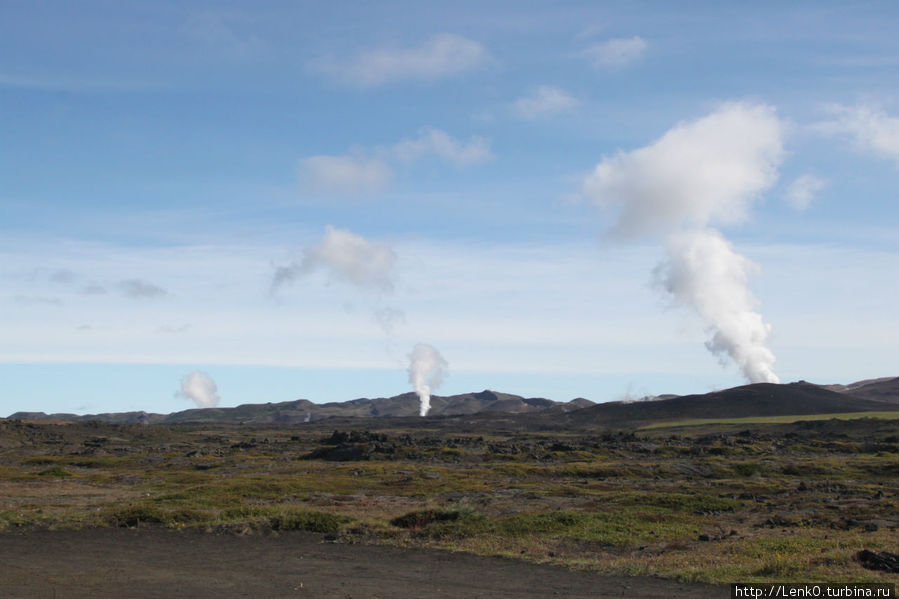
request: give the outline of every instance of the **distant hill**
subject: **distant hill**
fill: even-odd
[[[298,424],[335,417],[348,418],[418,417],[420,401],[417,395],[410,392],[387,398],[361,398],[348,401],[317,404],[305,399],[278,403],[246,404],[229,408],[200,408],[186,410],[166,415],[138,412],[89,415],[80,416],[71,414],[46,414],[42,412],[18,412],[9,417],[15,419],[66,421],[82,421],[97,420],[115,423],[171,424],[190,423]],[[429,416],[450,416],[471,415],[483,412],[497,412],[513,414],[534,413],[553,408],[565,413],[594,403],[581,397],[566,403],[541,398],[526,398],[516,395],[486,390],[480,392],[449,396],[432,396]]]
[[[612,402],[598,404],[567,415],[573,421],[584,424],[617,426],[686,419],[730,418],[803,415],[854,412],[899,410],[899,397],[888,398],[885,393],[879,400],[839,392],[806,382],[800,382],[785,384],[757,383],[705,394],[669,397],[652,401]]]
[[[835,391],[852,395],[858,397],[893,403],[899,405],[899,377],[884,377],[886,378],[871,379],[860,381],[846,385],[827,385],[825,388]]]
[[[575,425],[621,427],[669,420],[805,415],[852,412],[899,410],[899,377],[866,380],[846,385],[819,386],[802,381],[788,384],[752,384],[710,393],[683,396],[665,395],[597,404],[582,397],[564,403],[541,398],[530,398],[489,390],[450,396],[432,396],[429,417],[472,417],[474,422],[512,420],[557,426]],[[9,417],[16,419],[50,420],[59,422],[98,420],[113,423],[170,424],[203,423],[270,425],[289,425],[320,421],[329,418],[418,418],[420,399],[412,392],[385,398],[361,398],[348,401],[317,404],[305,399],[276,403],[240,405],[236,407],[191,409],[166,415],[141,412],[131,412],[80,416],[71,414],[45,414],[41,412],[19,412]]]

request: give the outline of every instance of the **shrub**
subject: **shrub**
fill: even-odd
[[[65,478],[70,477],[73,475],[61,466],[54,466],[50,468],[42,471],[38,473],[39,476],[43,476],[55,478]]]
[[[352,520],[347,517],[325,512],[287,509],[269,516],[269,523],[272,529],[280,531],[293,530],[299,530],[323,533],[337,533],[342,525]]]
[[[152,506],[142,505],[126,505],[107,512],[105,519],[111,526],[118,527],[137,527],[144,523],[163,523],[167,521],[166,514],[161,510]]]
[[[408,529],[422,529],[435,522],[439,522],[454,521],[460,519],[460,512],[456,510],[425,510],[407,513],[391,520],[390,524],[397,527]]]

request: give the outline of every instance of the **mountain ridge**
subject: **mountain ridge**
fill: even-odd
[[[233,407],[192,408],[168,414],[149,413],[144,411],[79,415],[66,413],[48,414],[41,412],[17,412],[9,416],[10,419],[29,420],[50,420],[64,422],[81,422],[95,420],[113,423],[166,424],[199,423],[296,424],[334,417],[375,418],[418,416],[420,401],[416,393],[408,392],[393,397],[363,398],[318,404],[305,399],[263,404],[243,404]],[[429,416],[461,416],[484,412],[527,413],[538,412],[551,407],[564,412],[583,407],[588,400],[579,398],[569,403],[534,397],[529,398],[490,390],[447,396],[432,396]]]
[[[536,418],[590,425],[619,425],[692,418],[727,418],[798,415],[899,410],[899,377],[884,377],[843,385],[818,385],[802,381],[784,384],[756,383],[703,394],[683,395],[662,395],[640,401],[625,400],[597,403],[581,397],[565,402],[536,397],[527,397],[490,390],[447,396],[432,396],[429,417],[488,417],[492,414],[508,417]],[[408,392],[392,397],[364,398],[318,404],[306,399],[264,404],[244,404],[234,407],[193,408],[168,414],[149,413],[145,411],[81,415],[34,412],[15,412],[9,419],[69,422],[99,421],[121,424],[187,424],[216,423],[292,425],[319,421],[330,418],[418,418],[419,398],[414,392]]]

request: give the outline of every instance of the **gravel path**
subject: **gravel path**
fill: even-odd
[[[80,531],[35,531],[19,534],[0,534],[0,598],[132,598],[136,599],[189,597],[193,598],[268,597],[364,599],[447,598],[522,599],[544,597],[584,598],[623,597],[668,598],[723,598],[729,596],[729,588],[677,583],[646,577],[614,577],[499,558],[489,558],[445,552],[323,542],[321,535],[293,532],[273,536],[253,535],[244,537],[165,530],[93,529]]]

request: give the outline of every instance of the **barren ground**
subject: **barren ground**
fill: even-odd
[[[301,597],[320,598],[434,598],[627,597],[726,597],[729,591],[725,588],[698,584],[683,584],[655,578],[606,576],[591,572],[574,572],[560,567],[530,564],[520,561],[430,550],[342,544],[323,541],[323,535],[294,531],[273,535],[237,535],[154,529],[91,529],[76,531],[41,531],[0,535],[0,596],[17,598],[124,597],[141,598]]]
[[[897,553],[899,537],[899,420],[866,415],[853,420],[667,423],[626,430],[601,429],[590,423],[549,432],[518,418],[336,421],[297,426],[56,424],[0,420],[0,597],[205,596],[436,597],[653,596],[726,596],[726,587],[692,586],[696,583],[765,582],[898,582],[899,573],[871,569],[855,557],[862,550]]]

